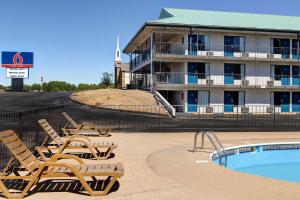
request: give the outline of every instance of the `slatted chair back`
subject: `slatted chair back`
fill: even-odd
[[[13,130],[8,130],[0,132],[0,140],[12,154],[19,162],[19,163],[29,171],[32,172],[36,169],[38,168],[41,163],[21,140]]]
[[[62,114],[71,125],[75,128],[77,128],[79,126],[77,122],[76,122],[65,112],[62,113]]]
[[[64,142],[63,138],[58,135],[58,134],[47,121],[46,119],[41,119],[39,120],[38,121],[38,122],[42,128],[54,142],[58,145],[62,145]]]

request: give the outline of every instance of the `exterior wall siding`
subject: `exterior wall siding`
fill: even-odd
[[[245,91],[245,104],[244,106],[249,107],[249,112],[259,112],[266,113],[270,106],[274,105],[274,99],[272,89],[266,90],[267,82],[273,80],[274,73],[272,69],[272,64],[281,65],[294,65],[289,62],[284,61],[275,63],[271,61],[250,60],[245,60],[241,58],[242,60],[226,58],[225,59],[203,58],[187,54],[189,43],[188,38],[189,34],[187,31],[186,34],[179,34],[176,36],[170,37],[169,41],[164,41],[161,43],[178,43],[180,46],[184,40],[183,46],[185,53],[179,55],[175,54],[168,57],[171,60],[165,61],[161,60],[158,62],[164,62],[168,64],[171,73],[178,73],[175,77],[180,75],[183,80],[180,84],[189,84],[188,65],[189,62],[198,62],[209,63],[209,79],[212,80],[214,85],[217,85],[221,87],[212,88],[202,87],[192,88],[190,89],[200,91],[209,90],[210,94],[209,105],[215,107],[214,112],[216,113],[220,113],[224,112],[224,91]],[[235,31],[216,31],[214,32],[209,30],[197,31],[193,31],[193,34],[202,35],[209,35],[209,43],[210,51],[219,51],[222,53],[224,50],[224,36],[241,36],[245,37],[245,51],[251,53],[269,54],[271,50],[271,38],[279,38],[294,39],[296,34],[272,33],[239,32]],[[237,87],[233,89],[227,88],[224,84],[224,63],[236,63],[245,65],[245,80],[248,80],[250,86],[254,86],[258,88],[244,89]],[[187,112],[188,104],[188,89],[180,89],[174,91],[174,96],[176,104],[184,106],[184,112]],[[197,84],[206,84],[206,77],[201,79],[199,75]],[[241,85],[241,80],[234,80],[233,85]],[[282,87],[280,91],[286,91],[291,92],[291,89]],[[281,82],[279,81],[275,81],[275,86],[280,86]],[[177,46],[170,46],[170,49],[166,48],[168,51]],[[181,58],[181,61],[173,61],[177,58]],[[187,56],[185,60],[182,59],[183,56]]]

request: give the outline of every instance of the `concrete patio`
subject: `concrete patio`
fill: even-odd
[[[193,138],[194,133],[113,133],[113,136],[108,138],[97,138],[97,140],[115,140],[119,145],[115,152],[116,156],[106,161],[86,160],[86,163],[111,163],[122,162],[125,169],[125,175],[119,181],[119,186],[107,196],[103,197],[92,197],[75,193],[70,187],[67,193],[65,190],[50,192],[35,192],[29,195],[26,199],[41,199],[45,200],[62,199],[68,200],[85,199],[98,199],[131,200],[139,199],[148,200],[156,199],[171,200],[177,199],[181,200],[188,199],[232,200],[249,199],[253,200],[280,199],[298,199],[300,192],[300,184],[280,181],[241,173],[228,170],[212,163],[209,156],[212,151],[208,142],[207,145],[208,148],[202,151],[194,153],[190,152],[192,148]],[[284,141],[300,141],[300,133],[291,133],[217,133],[225,146],[229,146],[254,143]]]

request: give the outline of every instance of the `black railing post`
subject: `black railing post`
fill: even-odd
[[[240,129],[239,128],[239,108],[237,105],[237,110],[236,114],[237,112],[236,117],[236,130]]]
[[[39,133],[38,128],[38,124],[39,116],[38,118],[39,112],[39,110],[36,110],[35,113],[35,123],[34,121],[35,127],[35,146],[41,145],[39,143],[39,139],[38,135]]]
[[[273,130],[275,130],[276,126],[276,109],[274,105],[273,119]]]
[[[17,128],[18,126],[17,131],[21,139],[22,138],[23,140],[23,133],[24,129],[23,131],[22,118],[22,113],[18,113],[18,120],[17,124],[18,122]]]

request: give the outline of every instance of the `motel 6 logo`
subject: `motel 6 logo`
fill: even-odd
[[[23,63],[23,57],[21,56],[21,52],[19,52],[15,54],[13,58],[13,63],[16,65],[22,65]]]

